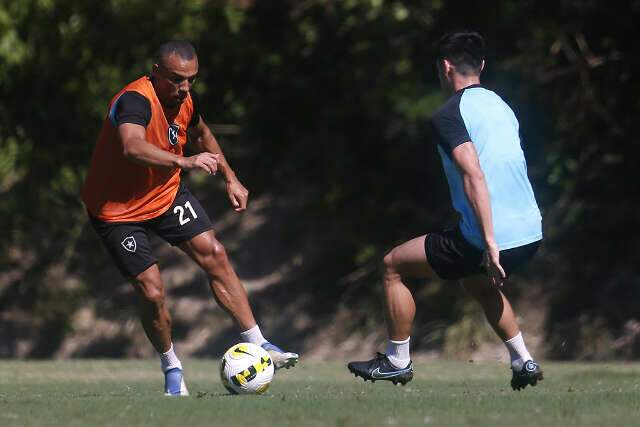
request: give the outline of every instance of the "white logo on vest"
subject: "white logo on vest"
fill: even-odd
[[[180,126],[177,124],[171,124],[168,129],[168,139],[169,143],[173,146],[177,144],[178,142],[178,134]]]

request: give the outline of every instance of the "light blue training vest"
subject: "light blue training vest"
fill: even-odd
[[[449,127],[452,120],[461,121],[478,154],[480,165],[485,177],[490,196],[495,239],[500,251],[525,245],[542,239],[541,217],[527,173],[527,166],[520,143],[519,132],[519,124],[512,110],[496,93],[479,86],[472,86],[459,92],[450,99],[437,114],[448,115]],[[464,237],[472,244],[481,249],[485,247],[481,231],[472,208],[465,194],[461,175],[442,144],[438,144],[438,150],[442,160],[449,187],[454,208],[461,215],[460,228]]]

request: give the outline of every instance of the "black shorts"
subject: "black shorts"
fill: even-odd
[[[459,226],[439,233],[429,233],[425,240],[425,248],[427,260],[432,268],[440,278],[447,280],[457,280],[469,276],[483,273],[487,274],[483,264],[483,250],[477,248],[468,242],[461,233]],[[500,251],[500,263],[508,277],[516,269],[531,259],[538,249],[542,241],[538,241],[518,247]]]
[[[175,246],[188,240],[212,228],[212,224],[207,214],[198,201],[191,193],[185,185],[181,183],[175,199],[171,207],[164,213],[158,217],[149,220],[138,222],[104,222],[89,215],[90,222],[123,275],[127,277],[135,277],[157,262],[157,258],[153,254],[149,239],[148,231],[152,231],[167,242]]]

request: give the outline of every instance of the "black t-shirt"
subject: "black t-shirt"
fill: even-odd
[[[113,115],[113,121],[116,126],[126,123],[136,124],[146,128],[151,119],[151,106],[149,100],[138,92],[132,91],[126,91],[117,99]],[[195,127],[199,123],[200,115],[200,109],[199,100],[194,91],[190,92],[194,108],[192,117],[188,127]]]

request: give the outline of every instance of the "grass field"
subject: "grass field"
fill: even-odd
[[[191,360],[185,363],[187,381],[192,397],[172,399],[161,395],[162,382],[156,361],[91,361],[38,362],[0,361],[0,426],[181,426],[185,427],[222,425],[245,426],[491,426],[499,425],[530,426],[640,426],[640,364],[607,364],[543,363],[546,379],[539,386],[514,393],[508,385],[509,373],[505,365],[437,361],[417,364],[416,378],[404,388],[384,382],[366,383],[350,375],[341,363],[303,363],[294,369],[279,373],[265,396],[229,396],[218,380],[218,362],[213,360]]]

